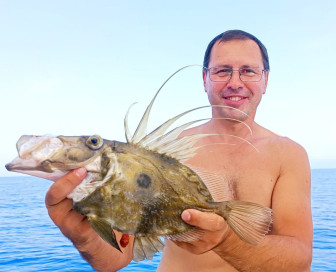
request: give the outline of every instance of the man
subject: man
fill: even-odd
[[[212,105],[222,105],[235,108],[241,111],[215,106],[212,111],[213,119],[207,123],[185,131],[183,135],[199,133],[216,133],[222,136],[208,137],[197,144],[208,146],[201,148],[195,157],[187,162],[190,167],[203,168],[222,177],[227,199],[236,199],[258,203],[274,209],[274,222],[270,233],[257,248],[240,240],[228,227],[223,218],[215,214],[189,210],[183,212],[182,219],[188,223],[202,229],[206,232],[200,240],[188,243],[167,241],[158,271],[293,271],[309,271],[312,255],[312,224],[310,204],[310,170],[307,155],[303,148],[288,138],[279,136],[257,124],[254,120],[258,104],[266,90],[269,72],[268,58],[266,49],[259,40],[246,32],[236,30],[225,32],[214,39],[209,45],[205,55],[203,77],[205,91]],[[84,257],[95,269],[103,271],[114,271],[127,265],[131,260],[132,240],[123,255],[107,244],[94,232],[85,218],[72,210],[72,202],[65,197],[85,177],[85,170],[79,169],[70,173],[52,185],[46,196],[46,204],[52,219],[61,230],[74,244]],[[240,140],[226,135],[234,135],[246,140]],[[224,120],[223,116],[241,121]],[[252,129],[252,135],[247,128],[246,124]],[[117,233],[117,240],[122,235]]]

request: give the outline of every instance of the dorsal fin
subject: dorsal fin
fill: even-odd
[[[127,111],[127,112],[124,119],[124,124],[125,136],[128,143],[131,141],[131,136],[128,124],[128,117],[130,110],[132,107],[132,106],[136,104],[138,102],[134,102],[136,103],[131,104]]]
[[[192,125],[198,122],[204,121],[208,120],[212,118],[204,118],[186,123],[176,128],[172,131],[166,134],[164,134],[171,125],[179,119],[189,113],[198,110],[211,107],[212,108],[218,107],[225,108],[233,109],[241,112],[246,115],[244,112],[228,106],[218,105],[208,105],[204,106],[200,106],[184,112],[172,118],[165,122],[150,133],[142,138],[137,144],[138,145],[143,147],[147,147],[150,149],[154,147],[150,143],[155,141],[157,146],[158,139],[160,136],[160,141],[164,141],[165,136],[169,134],[169,138],[173,139],[172,135],[169,133],[173,132],[176,139],[183,130]],[[222,117],[218,118],[214,118],[212,119],[221,120],[230,120],[242,123],[246,126],[252,135],[251,128],[244,122],[240,120],[228,117]]]
[[[181,162],[183,162],[193,157],[196,151],[201,148],[211,145],[224,144],[229,144],[227,143],[214,143],[212,144],[195,146],[196,142],[203,138],[210,136],[226,136],[236,138],[247,143],[257,151],[259,150],[251,143],[245,139],[234,135],[226,134],[209,133],[207,134],[196,134],[184,136],[170,141],[163,144],[163,145],[159,146],[152,150],[162,154],[165,154],[178,160]]]
[[[200,65],[189,65],[179,69],[170,76],[161,86],[154,96],[152,100],[148,106],[136,130],[131,140],[131,143],[135,144],[139,142],[145,135],[146,137],[146,132],[147,128],[148,120],[149,115],[154,102],[157,96],[165,84],[176,74],[182,70],[193,66],[199,66],[203,67]]]
[[[196,110],[208,107],[210,106],[202,106],[200,107],[194,108],[190,110],[184,112],[172,118],[165,122],[157,128],[147,135],[142,138],[138,143],[139,145],[144,146],[148,143],[154,140],[163,135],[172,124],[180,118],[189,113]],[[197,121],[193,121],[193,123],[199,122]]]

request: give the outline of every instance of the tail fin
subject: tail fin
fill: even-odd
[[[133,249],[133,260],[137,262],[141,261],[145,259],[151,260],[155,253],[164,251],[163,250],[164,244],[161,240],[160,237],[154,236],[143,236],[135,235],[135,239]]]
[[[241,239],[250,244],[256,246],[260,244],[264,237],[269,231],[272,223],[272,211],[271,209],[256,203],[240,201],[225,201],[227,202],[216,203],[223,207],[219,207],[222,211],[222,215],[225,219],[227,223],[231,228]]]

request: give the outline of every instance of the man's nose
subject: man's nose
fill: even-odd
[[[230,79],[227,84],[227,87],[234,89],[239,89],[237,88],[243,87],[244,83],[241,81],[239,71],[237,70],[233,70],[232,73],[232,75]]]

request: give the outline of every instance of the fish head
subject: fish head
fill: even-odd
[[[97,135],[89,136],[54,136],[46,135],[42,136],[22,135],[16,145],[18,156],[12,161],[5,166],[7,170],[44,178],[55,181],[71,170],[76,168],[83,167],[89,171],[99,173],[101,169],[100,168],[101,155],[107,144],[106,141]]]

